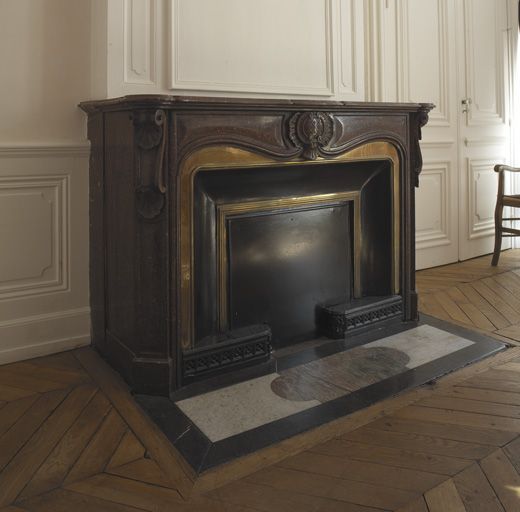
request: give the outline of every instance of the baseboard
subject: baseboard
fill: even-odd
[[[73,349],[89,345],[91,341],[90,332],[90,311],[87,307],[49,314],[37,315],[8,321],[0,323],[0,364],[5,364]]]

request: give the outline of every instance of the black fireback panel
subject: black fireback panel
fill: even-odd
[[[230,295],[229,306],[231,328],[237,328],[260,323],[268,324],[271,328],[273,337],[273,348],[311,338],[316,333],[315,312],[317,305],[334,297],[343,297],[348,300],[352,294],[351,201],[340,205],[319,207],[234,217],[228,219]]]

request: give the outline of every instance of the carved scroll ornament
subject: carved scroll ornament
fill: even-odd
[[[138,183],[136,187],[136,209],[142,218],[150,220],[159,216],[163,209],[165,202],[166,185],[165,180],[165,160],[168,141],[168,127],[167,116],[163,110],[159,109],[155,111],[140,111],[132,116],[137,149]]]
[[[414,160],[413,170],[414,172],[414,183],[417,188],[419,185],[419,176],[422,170],[423,162],[421,150],[420,146],[420,142],[422,139],[422,129],[427,123],[429,118],[428,114],[431,108],[431,105],[425,105],[419,110],[418,117],[417,132],[413,146]]]

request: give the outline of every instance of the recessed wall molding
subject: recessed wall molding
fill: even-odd
[[[221,0],[217,3],[212,0],[171,0],[170,33],[170,53],[171,73],[169,87],[174,89],[227,92],[329,96],[334,94],[333,63],[333,0],[265,0],[260,4],[251,0]],[[254,25],[244,23],[245,19],[255,19]],[[199,16],[202,11],[206,13],[204,17]],[[271,16],[276,9],[276,17]]]
[[[324,98],[365,101],[365,0],[261,0],[157,0],[112,0],[108,3],[96,0],[92,12],[93,39],[92,60],[93,90],[98,97],[116,97],[131,94],[184,94],[196,96],[281,97]]]
[[[504,159],[467,159],[468,193],[468,217],[469,221],[468,226],[468,237],[470,240],[490,236],[494,234],[494,213],[496,196],[488,193],[489,189],[496,189],[497,181],[496,174],[493,169],[496,164],[504,162]]]
[[[464,142],[465,146],[470,147],[482,146],[497,145],[505,145],[508,141],[506,137],[498,137],[490,136],[485,138],[479,139],[473,138],[475,139],[464,138]]]
[[[24,296],[68,290],[69,284],[69,264],[68,260],[69,246],[68,227],[69,197],[69,179],[68,175],[42,176],[11,176],[1,175],[0,180],[0,216],[3,220],[0,232],[6,243],[0,256],[0,301]]]
[[[382,18],[381,5],[378,0],[365,0],[364,3],[365,34],[364,39],[365,69],[365,99],[369,101],[383,101],[383,95],[385,72],[383,55],[384,49],[384,43],[386,39],[385,30],[385,25]]]
[[[65,142],[54,141],[52,142],[23,143],[0,144],[0,158],[15,157],[47,157],[51,156],[58,157],[67,156],[88,157],[90,154],[90,145],[89,141]]]
[[[444,149],[449,148],[456,144],[456,140],[423,140],[419,143],[423,149],[433,149],[437,150],[438,149]]]
[[[465,21],[464,25],[466,41],[465,67],[467,95],[472,101],[468,112],[466,121],[469,126],[500,124],[505,124],[505,85],[502,60],[504,41],[489,44],[490,40],[495,40],[495,33],[500,34],[500,38],[504,37],[502,32],[498,26],[498,10],[493,2],[479,2],[480,13],[475,17],[474,2],[465,0],[463,4]],[[486,65],[490,76],[486,80],[481,74],[477,76],[476,70],[481,68]],[[482,17],[486,15],[487,23],[481,23]],[[489,34],[482,34],[482,30],[488,30]],[[478,67],[474,59],[479,59]],[[482,9],[488,9],[483,14]]]
[[[124,21],[123,26],[124,36],[124,80],[126,84],[155,85],[156,51],[156,0],[124,0]]]
[[[448,126],[452,124],[449,100],[450,67],[449,62],[449,26],[447,0],[428,0],[428,4],[435,13],[416,15],[410,11],[417,8],[420,12],[425,7],[424,3],[419,3],[413,0],[396,0],[397,24],[397,85],[398,101],[407,102],[426,101],[424,97],[418,97],[424,95],[427,84],[425,76],[437,85],[436,98],[431,97],[427,100],[436,103],[436,108],[430,113],[428,126],[431,128],[437,126]],[[428,26],[437,28],[436,39],[429,42],[429,46],[425,45],[421,46],[421,55],[419,61],[415,60],[413,52],[416,47],[409,44],[412,37],[410,30],[423,30],[418,20],[427,20]],[[429,62],[429,66],[416,69],[425,61]],[[414,41],[419,38],[414,37]]]
[[[364,59],[363,36],[361,28],[364,22],[362,5],[355,0],[350,0],[346,1],[340,0],[338,17],[339,19],[339,42],[338,46],[339,60],[339,82],[338,93],[342,95],[361,98],[364,93],[363,88],[363,63]]]
[[[450,213],[449,209],[450,201],[450,191],[447,185],[449,183],[450,165],[450,161],[430,161],[424,163],[421,175],[421,186],[417,191],[416,202],[421,201],[425,201],[429,202],[429,207],[416,211],[416,247],[418,250],[428,248],[437,247],[451,243],[449,225]]]

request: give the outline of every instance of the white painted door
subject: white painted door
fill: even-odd
[[[405,72],[401,81],[399,100],[404,101],[431,101],[437,106],[431,113],[429,123],[423,130],[422,152],[424,164],[420,179],[420,186],[416,191],[416,251],[417,268],[425,268],[449,263],[458,260],[459,244],[458,209],[459,205],[458,190],[458,155],[457,146],[459,117],[457,87],[457,56],[455,50],[457,43],[456,2],[452,0],[401,0],[398,4],[406,26],[398,32],[407,34],[407,39],[398,50]]]
[[[463,260],[492,252],[494,239],[494,211],[498,178],[492,168],[498,163],[509,162],[509,156],[508,82],[508,67],[507,0],[465,0],[458,4],[459,29],[457,33],[458,40],[460,97],[459,146],[459,259]]]
[[[420,186],[416,191],[416,266],[420,269],[449,263],[457,261],[459,252],[458,194],[459,184],[458,170],[459,100],[457,77],[457,0],[372,0],[366,4],[371,27],[368,49],[371,75],[368,82],[373,88],[367,92],[367,98],[375,101],[432,102],[437,106],[430,114],[430,119],[422,134],[423,170],[420,179]]]
[[[495,164],[509,160],[509,124],[507,112],[508,67],[507,0],[397,0],[397,31],[398,37],[397,60],[402,63],[398,70],[398,100],[403,101],[431,101],[437,106],[430,116],[430,121],[424,130],[422,146],[424,164],[416,197],[416,225],[417,269],[441,265],[478,256],[492,251],[494,238],[494,209],[496,198],[497,177],[493,170]]]

